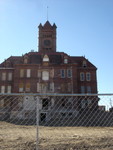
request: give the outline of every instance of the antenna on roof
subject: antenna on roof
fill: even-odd
[[[47,22],[48,20],[48,5],[47,7]]]

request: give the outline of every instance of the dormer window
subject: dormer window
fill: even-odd
[[[49,62],[49,58],[48,55],[44,55],[43,60],[43,62]]]
[[[64,58],[64,64],[67,64],[68,63],[68,59],[66,58]]]
[[[87,67],[87,63],[84,59],[83,63],[83,67]]]
[[[28,62],[28,56],[24,56],[24,64],[27,64]]]
[[[9,60],[6,60],[6,67],[10,67],[10,63],[11,64]]]

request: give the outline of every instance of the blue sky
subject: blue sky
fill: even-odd
[[[72,56],[85,56],[90,61],[98,68],[97,72],[98,86],[98,93],[113,93],[113,0],[0,0],[0,53],[1,51],[0,59],[0,63],[5,59],[11,56],[20,56],[25,53],[31,51],[32,49],[36,51],[38,50],[38,26],[40,23],[44,24],[47,20],[47,6],[49,7],[48,12],[48,19],[51,24],[56,23],[57,27],[57,51],[63,51],[68,54]]]

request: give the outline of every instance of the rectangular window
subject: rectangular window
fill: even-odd
[[[1,86],[1,93],[5,93],[5,86]]]
[[[25,84],[21,83],[19,85],[19,92],[24,92],[24,85]]]
[[[85,86],[81,86],[81,92],[82,94],[85,93]]]
[[[12,81],[12,72],[9,72],[8,75],[8,81]]]
[[[29,92],[30,92],[30,83],[26,83],[26,90],[24,91]]]
[[[2,81],[5,81],[6,79],[6,73],[4,71],[2,74]]]
[[[40,85],[41,84],[37,83],[37,92],[38,92],[42,91],[40,89]]]
[[[41,78],[41,71],[39,69],[37,72],[38,78]]]
[[[50,92],[54,92],[54,83],[52,83],[54,82],[50,83]]]
[[[20,69],[20,77],[23,78],[24,76],[24,69]]]
[[[7,86],[7,93],[11,93],[11,86]]]
[[[72,84],[70,83],[67,84],[68,87],[67,88],[68,92],[71,92],[72,90]]]
[[[89,81],[91,80],[91,75],[88,71],[86,74],[86,80]]]
[[[27,78],[30,78],[31,76],[31,69],[27,69]]]
[[[89,86],[87,86],[87,93],[91,93],[91,87]]]
[[[65,78],[65,70],[63,69],[61,69],[61,78]]]
[[[84,81],[85,79],[84,73],[82,71],[80,74],[80,81]]]
[[[70,78],[72,77],[72,71],[73,70],[69,69],[67,71],[67,77]]]
[[[54,70],[53,68],[50,72],[50,77],[53,78],[54,76]]]
[[[49,80],[49,71],[43,71],[42,74],[42,80],[46,80],[45,81]]]

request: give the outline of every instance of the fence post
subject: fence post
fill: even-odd
[[[36,96],[36,150],[39,150],[39,100],[40,100],[39,96]]]

